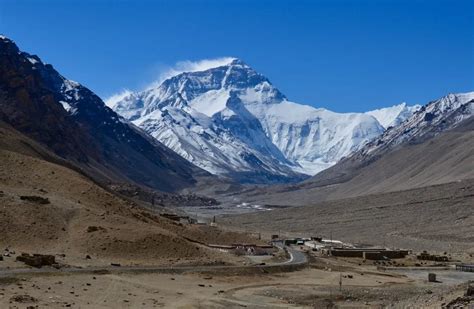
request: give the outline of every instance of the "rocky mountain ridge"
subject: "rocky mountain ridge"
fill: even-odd
[[[0,119],[34,140],[46,146],[56,154],[78,166],[95,179],[102,182],[130,182],[160,190],[171,191],[195,185],[197,177],[209,177],[208,173],[194,166],[125,120],[105,105],[101,99],[87,88],[62,76],[49,64],[43,63],[39,57],[20,51],[13,41],[5,37],[0,37]]]
[[[264,76],[239,59],[233,58],[227,62],[202,71],[186,72],[170,77],[157,86],[141,92],[129,93],[120,99],[108,103],[114,110],[138,126],[189,161],[214,174],[228,176],[243,182],[293,182],[303,179],[307,175],[312,175],[334,164],[343,157],[359,149],[366,143],[383,133],[385,129],[377,119],[383,111],[374,116],[369,113],[335,113],[328,110],[291,102]],[[414,109],[404,106],[400,108],[396,106],[387,110],[384,125],[399,122],[410,115]]]

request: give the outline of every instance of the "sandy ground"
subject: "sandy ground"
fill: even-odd
[[[215,250],[211,250],[200,244],[258,243],[256,238],[240,233],[226,232],[214,227],[182,224],[169,220],[142,208],[103,189],[87,178],[67,168],[28,156],[8,151],[0,150],[0,244],[1,254],[5,248],[13,250],[18,254],[22,252],[30,253],[53,254],[63,263],[71,265],[109,265],[113,262],[125,265],[159,265],[188,264],[239,263],[239,259],[223,255]],[[22,199],[23,196],[45,199],[47,203],[38,203]]]
[[[159,273],[149,274],[64,275],[56,276],[0,278],[0,308],[26,308],[30,306],[41,308],[222,308],[390,308],[439,308],[465,293],[467,280],[474,279],[474,274],[449,271],[437,271],[441,282],[427,283],[426,274],[419,273],[401,273],[394,271],[380,271],[371,265],[360,265],[346,259],[320,258],[312,261],[309,267],[299,271],[285,273],[267,274],[259,272],[244,275],[208,273],[166,274]]]
[[[382,272],[377,270],[376,265],[357,263],[340,259],[314,259],[308,267],[302,270],[288,273],[270,273],[261,270],[226,273],[218,272],[175,274],[149,273],[42,275],[0,276],[0,308],[250,308],[329,308],[333,307],[368,308],[395,307],[438,308],[459,296],[466,290],[465,283],[468,278],[452,274],[440,275],[441,283],[427,283],[425,273]],[[219,228],[194,225],[183,225],[161,217],[107,191],[80,174],[67,168],[25,155],[0,149],[0,254],[5,248],[16,251],[12,257],[6,257],[0,263],[0,269],[26,267],[13,259],[21,252],[51,254],[62,264],[87,267],[119,263],[123,266],[144,265],[243,265],[248,259],[210,249],[201,243],[224,244],[239,242],[259,242],[251,235],[222,229],[225,224],[219,220]],[[306,231],[315,223],[311,220],[302,220],[282,212],[281,217],[251,218],[247,231],[254,227],[263,228],[269,220],[280,225],[287,223]],[[452,238],[460,231],[472,231],[471,217],[462,204],[454,205],[442,212],[441,202],[437,211],[451,219],[459,218]],[[356,235],[362,231],[356,215],[346,219],[329,215],[335,224],[343,219],[353,223],[351,229],[334,230],[335,237],[343,232],[347,235]],[[407,213],[406,218],[411,220],[413,214],[424,213],[438,204],[423,203],[423,208],[411,207],[417,211]],[[398,213],[398,207],[387,205],[385,211],[391,219]],[[21,196],[33,196],[47,199],[48,203],[39,203],[26,200]],[[302,208],[300,218],[311,218],[315,213],[307,208]],[[340,215],[347,205],[335,204],[333,209]],[[357,208],[362,215],[366,209],[362,200]],[[409,237],[418,232],[415,228],[400,237]],[[381,210],[371,205],[369,210],[379,215]],[[457,239],[462,243],[473,237],[467,233],[466,239]],[[377,230],[366,231],[367,237],[373,235]],[[389,220],[394,227],[398,222]],[[263,262],[254,258],[253,263]],[[278,261],[286,257],[273,258]],[[445,224],[442,233],[448,228]]]
[[[243,231],[251,231],[256,233],[279,234],[290,237],[302,237],[319,236],[336,239],[352,243],[361,243],[410,249],[420,251],[424,250],[442,252],[474,254],[474,184],[474,179],[447,184],[397,192],[386,193],[318,203],[308,206],[294,207],[229,216],[218,218],[217,222],[223,226]]]

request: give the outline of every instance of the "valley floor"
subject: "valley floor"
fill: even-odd
[[[474,180],[470,179],[451,183],[402,191],[378,194],[321,202],[301,207],[289,207],[267,211],[261,211],[219,218],[218,223],[226,228],[264,234],[281,234],[288,237],[301,237],[320,236],[350,242],[402,248],[420,251],[424,250],[455,253],[474,254]]]
[[[240,308],[288,308],[363,307],[371,308],[412,306],[438,308],[461,296],[466,289],[465,282],[474,276],[470,273],[462,274],[436,270],[441,282],[427,283],[427,274],[377,269],[376,265],[331,258],[313,257],[307,267],[294,272],[275,272],[268,268],[234,269],[230,267],[225,271],[210,268],[203,272],[202,265],[242,265],[271,262],[234,255],[212,248],[207,244],[226,245],[237,243],[264,244],[253,232],[262,232],[263,240],[279,229],[285,234],[325,234],[341,240],[379,244],[386,240],[388,246],[407,246],[411,249],[447,249],[455,258],[472,263],[472,210],[473,182],[469,181],[412,191],[327,202],[306,207],[290,208],[217,219],[217,226],[180,223],[142,207],[138,202],[110,192],[76,171],[41,159],[35,155],[19,153],[11,150],[0,150],[0,248],[6,255],[0,262],[0,308]],[[23,252],[54,255],[62,267],[112,267],[111,263],[120,264],[119,268],[150,266],[192,266],[185,272],[137,272],[101,271],[94,273],[55,272],[37,273],[14,259]],[[396,239],[410,242],[396,243]],[[23,273],[11,273],[20,269]]]
[[[459,304],[467,301],[461,298],[467,287],[465,283],[469,278],[474,279],[474,274],[449,271],[436,271],[441,282],[427,283],[427,272],[422,276],[402,274],[394,271],[381,271],[370,265],[359,265],[345,259],[329,258],[312,258],[309,266],[302,270],[286,273],[263,273],[257,269],[254,273],[216,272],[173,274],[157,273],[143,274],[123,273],[34,276],[0,277],[0,308],[25,308],[29,306],[42,308],[226,308],[405,308],[409,306],[415,308],[439,308],[455,301]]]

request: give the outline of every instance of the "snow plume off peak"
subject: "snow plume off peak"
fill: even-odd
[[[268,79],[237,58],[224,58],[180,62],[164,72],[152,88],[127,96],[114,106],[114,110],[190,162],[214,174],[227,176],[241,182],[262,183],[299,181],[334,164],[343,157],[356,150],[383,133],[385,129],[374,116],[363,113],[337,113],[289,101]],[[377,116],[389,124],[393,124],[395,118],[402,121],[413,113],[404,104],[390,109],[378,111]]]
[[[174,66],[168,68],[160,71],[158,79],[150,83],[139,91],[152,89],[160,86],[163,81],[174,76],[187,72],[196,72],[205,71],[214,68],[230,65],[233,61],[238,60],[238,58],[232,57],[219,57],[221,58],[209,59],[205,59],[197,61],[186,60],[177,62]],[[113,109],[119,101],[121,101],[134,92],[127,89],[124,89],[104,99],[107,106]]]
[[[123,90],[109,97],[104,99],[105,104],[110,108],[114,109],[117,103],[123,100],[128,96],[133,93],[133,92],[127,89],[123,89]]]
[[[222,58],[209,59],[205,59],[197,61],[193,61],[187,60],[178,62],[172,67],[162,73],[159,78],[158,83],[160,83],[169,78],[180,74],[186,72],[196,72],[205,71],[214,68],[228,65],[238,58],[232,57],[220,57]],[[152,85],[156,87],[157,82]]]

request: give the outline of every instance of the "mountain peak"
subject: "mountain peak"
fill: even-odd
[[[4,48],[4,52],[11,52],[16,53],[20,52],[14,41],[3,35],[0,35],[0,43],[3,50]]]
[[[205,59],[194,62],[186,61],[179,64],[178,67],[183,66],[182,72],[185,73],[203,72],[206,71],[223,67],[238,66],[244,67],[246,68],[250,68],[250,66],[246,64],[243,60],[236,57],[221,57],[223,58],[209,59]]]
[[[228,67],[232,65],[246,65],[243,61],[235,57],[219,57],[221,58],[208,59],[204,59],[193,61],[188,60],[179,62],[168,72],[170,77],[176,76],[180,75],[184,73],[186,74],[199,72],[203,72],[224,67]]]
[[[232,68],[239,70],[248,70],[258,74],[257,72],[241,59],[234,57],[221,57],[223,58],[209,59],[205,59],[197,61],[186,61],[178,62],[175,68],[166,73],[167,77],[163,80],[173,79],[174,78],[186,77],[194,75],[210,74],[217,71],[224,71],[228,70]]]
[[[143,100],[145,105],[147,105],[159,97],[161,102],[169,101],[169,97],[174,97],[178,94],[188,102],[205,93],[219,91],[223,92],[236,91],[248,93],[249,97],[257,95],[267,98],[263,101],[281,102],[286,98],[279,90],[272,85],[268,78],[256,71],[239,58],[228,57],[216,59],[184,63],[177,66],[177,69],[172,71],[168,78],[159,83],[153,85],[143,92],[138,92],[136,96],[150,96],[150,100]],[[153,106],[149,111],[155,110]]]
[[[190,70],[182,70],[155,87],[126,97],[114,105],[114,110],[191,162],[214,174],[226,175],[242,181],[290,181],[302,178],[301,174],[312,174],[335,163],[340,158],[383,132],[383,128],[375,118],[367,115],[339,114],[289,102],[286,98],[267,78],[238,58],[228,58],[211,61],[201,61],[189,65]]]
[[[378,122],[386,129],[390,127],[397,126],[410,116],[422,107],[419,105],[408,106],[406,102],[402,102],[402,103],[388,107],[377,109],[365,113],[370,115],[377,119]]]
[[[244,61],[238,58],[233,58],[233,60],[228,64],[234,66],[238,65],[242,66],[249,67]]]
[[[3,35],[0,35],[0,40],[5,41],[11,41],[9,38]]]

